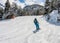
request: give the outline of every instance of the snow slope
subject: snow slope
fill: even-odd
[[[41,30],[37,33],[32,35],[28,38],[28,42],[31,43],[60,43],[60,26],[53,25],[48,23],[48,22],[43,19],[45,18],[40,18],[40,20],[38,19],[40,24]]]
[[[25,16],[23,17],[18,17],[14,19],[8,20],[0,21],[0,43],[59,43],[60,41],[60,26],[58,26],[50,24],[44,20],[42,16]],[[35,26],[33,22],[34,18],[38,18],[37,19],[40,25],[41,29],[40,31],[35,34],[32,32],[35,30]]]

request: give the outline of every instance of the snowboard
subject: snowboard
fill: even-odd
[[[33,31],[33,33],[35,33],[39,32],[40,29],[38,30]]]

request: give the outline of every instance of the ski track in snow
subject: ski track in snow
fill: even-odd
[[[44,20],[42,16],[25,16],[23,17],[18,17],[14,19],[12,19],[8,21],[9,20],[5,21],[1,21],[0,24],[0,43],[58,43],[60,42],[60,39],[58,39],[60,36],[60,28],[59,30],[60,26],[56,26],[48,23]],[[33,22],[34,18],[38,18],[37,19],[40,25],[41,29],[42,30],[38,30],[40,31],[35,34],[32,32],[35,30],[35,26]],[[54,42],[54,41],[55,41],[56,42]]]

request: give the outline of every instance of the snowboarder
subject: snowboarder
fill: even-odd
[[[36,25],[36,30],[32,32],[34,32],[35,33],[40,30],[39,25],[39,24],[36,18],[34,20],[35,27]]]

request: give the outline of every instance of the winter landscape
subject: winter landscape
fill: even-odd
[[[43,1],[39,0],[38,1],[36,0],[0,0],[0,43],[60,43],[60,0],[41,0]]]

